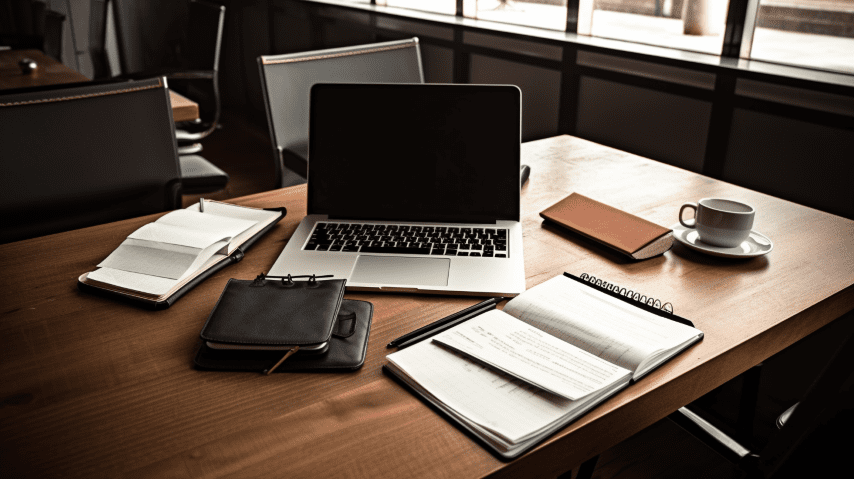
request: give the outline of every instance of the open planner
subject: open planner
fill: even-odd
[[[684,319],[590,284],[570,275],[556,277],[526,291],[507,303],[503,310],[492,310],[389,356],[385,369],[505,458],[515,457],[701,339],[704,334]]]
[[[285,215],[284,209],[266,210],[212,201],[202,201],[186,209],[175,210],[136,230],[123,241],[110,255],[97,265],[98,269],[80,276],[78,284],[82,290],[117,294],[145,303],[157,309],[167,307],[190,288],[220,268],[242,259],[244,250]]]

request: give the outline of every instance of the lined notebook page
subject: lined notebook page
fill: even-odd
[[[179,279],[172,279],[105,267],[100,268],[87,274],[87,279],[110,285],[133,292],[137,292],[156,297],[161,297],[170,293],[187,283],[192,278],[192,274],[185,274]],[[195,272],[202,270],[227,257],[221,254],[214,254],[199,268]]]
[[[214,201],[205,201],[205,205],[204,214],[210,214],[255,222],[263,222],[279,216],[280,212],[247,207]],[[198,212],[200,208],[198,202],[186,208],[186,210]]]
[[[253,236],[273,220],[279,217],[281,213],[277,211],[270,211],[235,205],[214,201],[205,201],[204,214],[220,216],[235,219],[250,221],[256,224],[237,235],[232,239],[232,243],[238,245],[242,244],[245,240]],[[197,203],[185,209],[194,212],[199,212],[199,204]],[[230,248],[229,253],[234,250]]]
[[[500,310],[492,310],[463,323],[434,337],[434,341],[474,357],[500,370],[548,391],[568,399],[577,399],[594,392],[630,374],[628,370],[614,365],[518,320]]]
[[[221,241],[228,241],[231,237],[216,231],[211,231],[197,230],[184,227],[155,222],[143,226],[132,233],[128,238],[137,240],[181,246],[199,249],[203,249],[214,243]]]
[[[465,418],[513,444],[526,439],[572,411],[575,402],[547,392],[507,375],[498,372],[439,346],[430,341],[423,341],[412,346],[387,356],[388,360],[428,391],[439,401]]]
[[[527,291],[510,301],[504,308],[505,312],[533,326],[610,362],[635,372],[642,361],[659,350],[673,348],[695,336],[698,330],[682,324],[665,319],[595,290],[564,276],[557,276]]]

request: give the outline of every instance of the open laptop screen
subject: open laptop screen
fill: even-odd
[[[317,84],[312,88],[310,109],[308,187],[308,213],[340,218],[399,221],[492,222],[496,220],[520,220],[520,191],[521,91],[515,86],[481,85],[376,84]]]

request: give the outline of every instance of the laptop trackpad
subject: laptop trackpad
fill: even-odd
[[[354,283],[368,283],[386,285],[447,286],[450,263],[450,258],[421,258],[367,255],[360,255],[357,259],[353,272],[349,280]]]

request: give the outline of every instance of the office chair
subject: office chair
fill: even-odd
[[[424,83],[419,43],[417,38],[405,40],[283,55],[263,56],[258,58],[262,86],[273,148],[274,162],[278,188],[306,182],[307,163],[309,92],[313,84],[323,82]]]
[[[190,0],[187,5],[187,24],[184,35],[176,50],[176,61],[172,67],[134,72],[125,72],[113,77],[117,79],[133,80],[164,76],[170,81],[172,88],[199,103],[201,111],[210,110],[207,121],[184,122],[177,125],[176,136],[182,171],[185,177],[184,194],[206,193],[223,189],[230,179],[226,173],[198,154],[202,149],[200,141],[218,129],[221,111],[218,72],[224,24],[225,7],[197,0]],[[93,64],[101,67],[97,70],[103,74],[108,72],[104,42],[108,13],[107,2],[92,2],[90,20],[99,24],[99,30],[90,43],[90,49],[93,53]],[[126,6],[117,5],[115,16],[122,67],[126,69],[129,62],[124,60],[131,47],[126,36],[131,34],[131,23],[140,19],[128,18],[133,6]],[[205,108],[211,102],[213,107]]]
[[[854,371],[851,366],[854,362],[854,334],[849,334],[801,400],[782,412],[775,421],[778,431],[761,450],[752,450],[741,441],[731,437],[687,407],[683,407],[668,416],[670,420],[698,439],[740,470],[749,479],[766,479],[788,470],[786,461],[811,434],[818,434],[819,428],[833,422],[840,411],[851,411],[854,404]],[[741,396],[741,409],[748,405],[755,408],[755,391],[749,391],[757,386],[761,364],[747,370],[745,380],[748,391]],[[850,452],[850,424],[843,423],[836,428],[844,430],[843,437],[829,437],[839,453]],[[574,479],[591,479],[599,456],[598,455],[582,463]],[[810,457],[811,465],[817,466],[832,467],[841,462],[847,463],[846,457],[833,457],[838,463],[822,464],[828,462],[827,457]],[[795,471],[794,477],[822,477],[819,471]],[[740,412],[736,431],[744,436],[744,418]],[[572,471],[557,476],[561,479],[571,479]],[[749,414],[750,421],[754,417],[750,409]],[[831,450],[821,453],[832,454]],[[826,430],[819,436],[826,436]]]
[[[3,219],[0,241],[4,243],[178,208],[181,204],[181,176],[178,163],[169,95],[164,78],[130,83],[97,84],[64,88],[8,90],[0,95],[0,142],[3,159],[0,163],[0,215]]]
[[[785,469],[786,461],[803,441],[820,427],[833,421],[836,414],[852,407],[854,403],[854,371],[851,366],[854,362],[854,334],[850,334],[800,401],[787,409],[776,420],[778,431],[761,450],[754,451],[733,439],[684,406],[667,417],[703,442],[752,478],[768,478]],[[850,445],[849,432],[845,430],[844,437],[834,437],[833,441],[842,441],[841,451],[847,452],[851,448],[844,446],[846,440]],[[816,456],[814,464],[827,460]],[[837,457],[836,461],[847,459]]]
[[[208,136],[217,128],[221,112],[221,104],[219,90],[218,73],[224,23],[225,7],[196,0],[190,0],[188,7],[189,20],[186,39],[183,44],[180,56],[181,65],[179,69],[165,74],[171,80],[186,81],[187,87],[185,91],[190,98],[203,98],[205,93],[194,86],[197,80],[208,81],[211,88],[209,93],[213,102],[212,118],[207,123],[199,122],[200,128],[186,123],[175,132],[180,146],[191,144]]]

